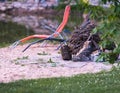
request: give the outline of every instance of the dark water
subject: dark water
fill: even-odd
[[[9,45],[15,42],[16,41],[21,39],[27,36],[35,34],[49,34],[53,33],[53,32],[58,26],[61,23],[62,19],[62,14],[61,16],[57,16],[53,15],[53,17],[49,16],[48,17],[33,15],[35,16],[30,15],[22,16],[9,16],[5,14],[0,14],[0,47],[5,47],[3,46]],[[65,36],[69,34],[70,37],[70,33],[68,32],[72,32],[75,26],[76,26],[81,23],[81,15],[79,14],[72,14],[69,18],[69,20],[67,24],[64,29],[64,33],[61,34],[63,34],[65,33],[64,37]],[[46,29],[46,26],[48,26],[50,27],[48,30],[48,27]],[[52,31],[51,29],[52,27]]]

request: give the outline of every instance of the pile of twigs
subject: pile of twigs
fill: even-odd
[[[92,20],[91,21],[88,14],[84,19],[83,23],[76,29],[74,30],[70,39],[68,43],[69,48],[70,47],[72,55],[73,54],[77,54],[79,50],[83,48],[84,42],[86,42],[88,40],[92,41],[93,43],[94,41],[93,47],[95,48],[97,46],[94,45],[96,43],[97,45],[100,40],[100,38],[98,34],[91,34],[91,32],[96,26],[96,22]]]

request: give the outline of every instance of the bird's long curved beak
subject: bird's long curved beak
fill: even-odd
[[[12,49],[16,48],[21,42],[19,41],[21,40],[19,40],[15,42],[11,45],[10,46],[9,48]]]

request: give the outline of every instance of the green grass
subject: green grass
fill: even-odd
[[[22,38],[29,35],[34,34],[34,33],[31,29],[27,29],[24,25],[20,25],[16,23],[12,22],[6,22],[0,21],[0,40],[1,44],[0,42],[0,47],[4,47],[9,45]]]
[[[64,77],[60,78],[49,78],[45,79],[31,80],[22,80],[15,82],[5,84],[3,83],[0,84],[0,93],[120,93],[120,69],[113,69],[112,71],[108,72],[103,72],[95,74],[86,74],[78,75],[73,77],[65,78]]]

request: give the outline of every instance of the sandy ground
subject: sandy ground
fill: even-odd
[[[107,65],[102,63],[90,62],[77,62],[67,61],[63,61],[59,50],[55,51],[55,49],[58,47],[55,45],[47,45],[46,47],[42,47],[38,44],[35,45],[31,47],[26,51],[23,53],[24,52],[20,52],[29,44],[24,44],[26,45],[20,45],[16,47],[17,48],[11,50],[9,47],[1,48],[0,49],[0,82],[5,82],[3,83],[11,82],[22,79],[35,79],[39,78],[56,77],[73,76],[77,74],[86,73],[94,73],[99,72],[103,70],[107,70],[107,71],[111,69],[112,67],[112,65]]]

